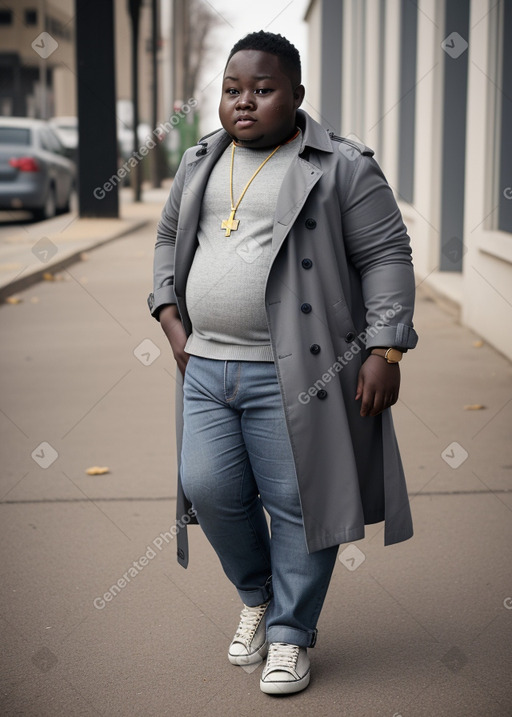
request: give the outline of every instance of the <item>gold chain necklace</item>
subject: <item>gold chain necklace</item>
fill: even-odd
[[[229,238],[231,231],[237,230],[239,225],[239,220],[235,218],[235,214],[245,194],[253,180],[264,166],[279,149],[282,145],[278,145],[260,165],[252,175],[244,187],[236,204],[234,204],[233,195],[233,173],[235,146],[233,141],[232,145],[230,171],[230,192],[231,212],[228,220],[222,220],[221,229],[225,231],[225,236]]]

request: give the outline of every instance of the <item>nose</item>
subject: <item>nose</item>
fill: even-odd
[[[241,92],[238,97],[237,104],[237,108],[244,109],[255,106],[255,101],[254,94],[250,90],[246,90],[248,91]]]

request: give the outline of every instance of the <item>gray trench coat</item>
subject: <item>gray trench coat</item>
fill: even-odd
[[[301,147],[285,177],[278,197],[272,240],[272,256],[265,297],[269,331],[295,463],[304,521],[305,536],[309,552],[364,538],[364,525],[385,520],[384,541],[386,546],[412,537],[412,522],[407,491],[390,409],[375,417],[360,417],[360,403],[354,400],[359,369],[372,347],[414,348],[418,338],[413,328],[414,282],[409,239],[393,194],[369,148],[331,135],[300,109],[296,119],[303,132]],[[177,173],[159,223],[154,262],[154,290],[147,301],[155,318],[164,304],[176,303],[187,334],[192,331],[184,292],[197,245],[197,228],[203,193],[213,165],[230,142],[228,134],[220,129],[186,152]],[[189,562],[186,528],[178,531],[178,560],[185,568]],[[190,507],[178,478],[177,518],[181,520]],[[177,389],[177,428],[178,450],[181,442],[181,389]]]

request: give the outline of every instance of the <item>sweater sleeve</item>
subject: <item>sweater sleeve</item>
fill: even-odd
[[[343,189],[341,200],[343,231],[348,257],[360,274],[367,321],[367,347],[395,347],[402,350],[413,349],[416,345],[418,338],[413,326],[415,287],[410,241],[393,193],[376,161],[369,156],[360,155],[357,160],[350,162],[350,168],[345,162],[343,170],[350,169],[350,173],[341,172],[340,184]]]

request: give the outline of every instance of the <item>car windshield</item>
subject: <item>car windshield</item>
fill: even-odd
[[[17,145],[30,145],[30,129],[13,127],[0,127],[0,144]]]

